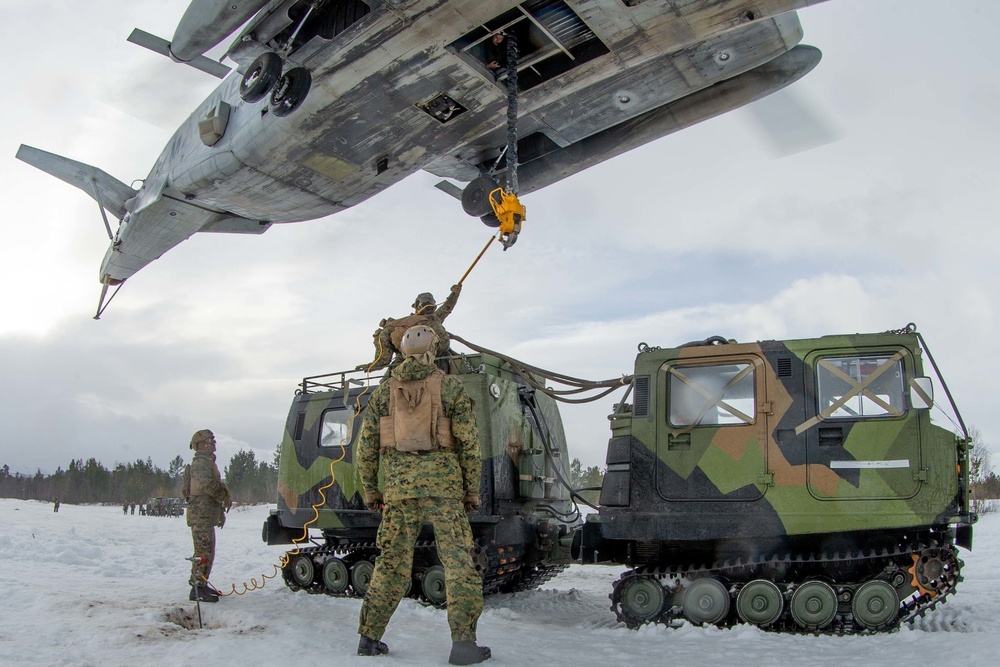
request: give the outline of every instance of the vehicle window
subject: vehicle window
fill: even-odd
[[[352,444],[356,430],[355,426],[360,420],[354,418],[354,411],[342,408],[328,410],[323,414],[320,441],[320,447],[336,447],[341,446],[348,447]]]
[[[669,369],[668,412],[670,423],[675,426],[710,425],[733,425],[752,424],[754,420],[756,400],[755,391],[754,367],[748,363],[728,363],[710,366],[673,367]]]
[[[900,355],[881,355],[821,358],[817,363],[817,393],[819,400],[819,413],[825,418],[864,418],[902,415],[903,406],[903,370]]]

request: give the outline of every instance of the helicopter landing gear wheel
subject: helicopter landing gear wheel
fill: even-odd
[[[274,86],[270,99],[270,109],[275,116],[282,117],[289,115],[299,107],[307,96],[311,86],[311,74],[306,68],[298,67],[290,70],[282,75]]]
[[[469,216],[482,217],[492,213],[493,209],[489,199],[489,194],[498,187],[497,181],[490,176],[481,176],[470,182],[462,192],[462,203],[463,209]]]
[[[912,555],[914,563],[908,570],[912,576],[911,584],[921,592],[933,598],[939,594],[949,592],[958,583],[960,564],[952,548],[929,548]]]
[[[281,74],[282,60],[278,54],[273,52],[267,52],[255,59],[241,81],[239,89],[240,96],[244,101],[253,103],[262,99],[269,93]]]

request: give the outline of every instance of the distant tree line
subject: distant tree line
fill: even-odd
[[[603,482],[604,473],[599,467],[595,466],[583,468],[581,461],[577,458],[571,460],[570,469],[570,477],[569,484],[576,490],[580,490],[580,495],[595,505],[599,504],[600,488]]]
[[[978,429],[972,426],[969,430],[972,445],[972,449],[970,453],[971,511],[980,514],[987,514],[997,511],[1000,497],[1000,479],[993,469],[990,453],[984,442]]]
[[[180,497],[183,472],[186,462],[180,455],[170,462],[167,471],[157,467],[150,458],[129,463],[117,463],[113,469],[108,469],[94,458],[72,460],[64,471],[60,466],[52,475],[45,475],[39,470],[33,475],[10,472],[8,464],[0,467],[0,497],[52,502],[57,498],[63,503],[78,504],[144,504],[151,497]],[[235,502],[245,504],[275,502],[277,490],[277,448],[272,462],[257,461],[253,452],[241,449],[224,469],[224,478],[229,486]]]
[[[177,455],[165,471],[155,466],[150,458],[125,464],[119,463],[110,471],[94,458],[72,460],[66,470],[59,468],[50,476],[39,471],[32,475],[10,472],[8,464],[0,467],[0,497],[52,501],[58,498],[64,503],[103,503],[107,504],[144,503],[151,497],[180,497],[185,460]],[[253,451],[241,449],[224,468],[223,475],[236,502],[246,504],[274,502],[277,494],[278,452],[277,447],[271,462],[257,460]],[[993,468],[989,451],[976,428],[972,426],[970,433],[972,444],[970,467],[972,511],[982,514],[996,511],[1000,502],[1000,479]],[[574,489],[584,489],[580,494],[597,505],[604,473],[598,466],[584,468],[578,458],[571,460],[569,482]]]

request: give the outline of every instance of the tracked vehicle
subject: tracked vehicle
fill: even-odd
[[[484,594],[531,589],[565,568],[572,560],[570,553],[573,531],[581,522],[565,481],[568,474],[566,443],[559,412],[552,398],[531,388],[509,365],[492,356],[483,354],[451,357],[449,371],[461,380],[474,402],[482,449],[481,508],[469,517],[476,546],[474,560],[484,582]],[[278,504],[263,526],[263,540],[269,544],[293,545],[283,569],[284,580],[291,589],[335,595],[363,595],[368,586],[376,553],[375,538],[380,515],[367,510],[353,453],[365,406],[380,377],[368,378],[361,372],[347,371],[303,379],[291,406],[280,451]],[[417,540],[410,594],[437,605],[445,601],[444,570],[437,558],[433,533],[428,525]]]
[[[619,402],[613,415],[599,513],[588,516],[573,547],[584,563],[617,563],[630,567],[612,587],[612,609],[628,627],[682,621],[727,626],[742,622],[777,631],[863,633],[889,630],[944,601],[961,579],[957,546],[971,549],[974,515],[969,513],[969,437],[953,404],[963,437],[931,423],[932,381],[924,374],[922,339],[911,325],[893,332],[739,344],[718,337],[668,350],[640,345],[630,392],[632,403]]]

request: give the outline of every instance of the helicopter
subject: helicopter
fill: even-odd
[[[500,230],[506,248],[515,241],[526,212],[517,198],[659,138],[758,100],[798,80],[819,64],[820,50],[800,43],[804,35],[796,11],[825,0],[726,0],[678,3],[667,0],[313,0],[192,0],[169,42],[136,28],[128,40],[223,80],[181,124],[137,189],[90,165],[22,144],[16,157],[84,191],[97,202],[110,243],[100,268],[101,293],[95,320],[128,278],[197,232],[262,234],[273,225],[321,218],[358,205],[421,169],[441,178],[436,187],[461,201],[465,212]],[[232,43],[217,62],[205,54],[234,35]],[[221,62],[227,58],[236,64],[235,72]],[[113,231],[108,213],[119,221]]]

